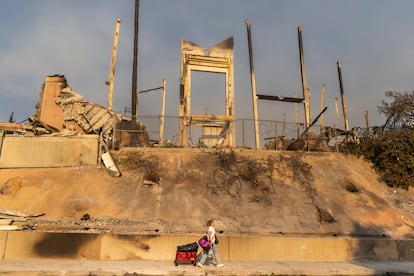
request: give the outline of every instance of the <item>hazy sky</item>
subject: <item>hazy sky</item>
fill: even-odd
[[[325,105],[329,107],[325,119],[326,124],[334,124],[336,120],[334,97],[340,98],[340,93],[336,62],[341,59],[343,80],[350,127],[365,126],[364,112],[369,111],[370,125],[382,125],[385,121],[384,116],[378,114],[377,109],[388,90],[404,92],[414,90],[414,37],[411,32],[414,25],[414,1],[408,0],[282,0],[211,0],[207,1],[191,0],[140,0],[138,79],[138,89],[143,90],[161,86],[164,77],[167,81],[166,115],[178,115],[180,55],[180,40],[185,39],[207,48],[233,36],[235,44],[234,49],[236,118],[252,118],[252,106],[247,37],[245,20],[250,19],[252,26],[253,52],[258,94],[286,96],[301,95],[301,84],[297,29],[300,24],[303,29],[304,54],[308,85],[311,91],[311,113],[313,118],[320,112],[321,84],[326,83]],[[39,92],[45,76],[57,74],[64,74],[72,88],[90,101],[107,106],[107,89],[105,82],[108,78],[116,18],[122,19],[119,41],[115,80],[114,110],[121,112],[131,105],[131,89],[133,46],[134,0],[128,0],[0,0],[0,121],[7,121],[12,111],[17,121],[21,121],[34,114]],[[193,73],[192,100],[191,112],[201,114],[207,106],[211,114],[224,115],[224,75],[204,73]],[[293,103],[259,101],[259,119],[283,121],[283,113],[287,113],[287,121],[295,122]],[[140,94],[138,115],[157,115],[160,111],[161,92]],[[300,108],[302,120],[304,108]]]

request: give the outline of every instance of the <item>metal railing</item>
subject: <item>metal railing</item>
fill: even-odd
[[[259,120],[259,124],[260,149],[265,147],[274,139],[295,140],[303,134],[305,130],[304,124],[271,120]],[[255,148],[255,125],[253,119],[235,119],[235,129],[236,147],[251,148]],[[178,145],[179,129],[179,116],[164,116],[164,133],[163,142],[172,144],[173,145]],[[139,121],[144,124],[149,135],[151,141],[159,141],[159,130],[160,116],[149,116],[141,115],[139,117]],[[198,146],[202,137],[201,130],[201,126],[190,125],[189,131],[188,146],[193,147]],[[313,125],[308,131],[317,135],[319,135],[321,131],[319,125]]]

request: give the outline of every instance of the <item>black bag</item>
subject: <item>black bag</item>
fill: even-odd
[[[215,237],[215,244],[218,244],[219,242],[219,240],[216,234]]]
[[[178,246],[177,247],[177,252],[195,252],[193,251],[197,252],[198,246],[199,245],[195,242],[189,244]]]

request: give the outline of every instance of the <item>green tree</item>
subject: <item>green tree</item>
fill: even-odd
[[[366,159],[371,161],[387,185],[391,187],[400,187],[408,190],[410,187],[414,187],[414,92],[407,93],[391,92],[389,91],[384,94],[393,100],[390,102],[382,101],[382,105],[378,107],[378,111],[387,117],[386,122],[382,128],[382,133],[371,139],[364,140],[359,149]]]
[[[402,188],[407,190],[411,187],[414,187],[414,130],[407,130],[401,131],[391,130],[386,132],[382,135],[363,142],[360,149],[364,157],[372,162],[383,180],[388,186]]]
[[[384,126],[385,129],[395,129],[412,128],[414,125],[414,92],[409,93],[407,92],[404,93],[388,91],[385,93],[386,97],[391,98],[393,101],[389,103],[383,100],[381,106],[378,106],[378,110],[380,114],[384,114],[387,118],[386,122]]]

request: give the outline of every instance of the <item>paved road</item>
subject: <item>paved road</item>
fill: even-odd
[[[223,268],[217,268],[213,266],[207,266],[200,268],[190,265],[184,265],[174,266],[173,262],[159,261],[96,261],[86,260],[82,261],[76,260],[45,260],[32,260],[0,261],[0,275],[16,276],[25,275],[68,275],[72,276],[89,275],[117,275],[127,276],[150,275],[192,275],[196,276],[215,275],[231,276],[246,275],[414,275],[414,262],[387,262],[371,261],[352,263],[343,263],[297,262],[293,263],[289,262],[227,262]]]

